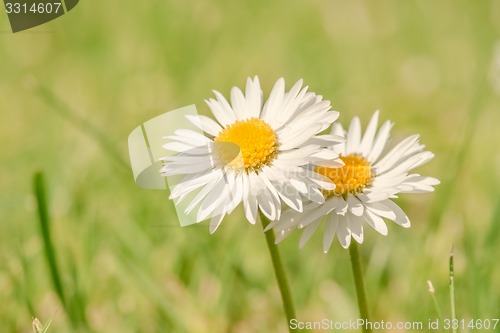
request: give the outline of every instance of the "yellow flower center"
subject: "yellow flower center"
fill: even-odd
[[[237,159],[230,158],[230,162],[226,156],[227,153],[223,151],[228,149],[215,149],[220,160],[227,166],[237,169],[245,168],[246,172],[253,171],[258,171],[261,167],[270,163],[274,158],[278,151],[278,141],[275,131],[265,122],[258,118],[250,118],[243,120],[239,120],[223,129],[214,140],[216,142],[226,142],[235,144],[240,148],[241,158]]]
[[[323,192],[326,197],[338,196],[342,196],[346,197],[348,193],[353,194],[362,192],[365,187],[369,185],[372,179],[371,164],[363,157],[355,154],[351,154],[347,156],[339,156],[341,160],[346,164],[340,168],[319,167],[315,167],[316,172],[325,176],[332,180],[336,184],[336,188],[333,190]]]

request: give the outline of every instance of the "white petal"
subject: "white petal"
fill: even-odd
[[[284,203],[296,211],[301,212],[302,212],[303,208],[303,203],[300,196],[299,192],[293,187],[291,186],[287,183],[286,182],[283,186],[278,189],[278,193],[280,198],[282,199]]]
[[[432,177],[427,177],[421,176],[417,174],[413,174],[409,175],[405,181],[405,182],[418,183],[422,183],[426,185],[433,186],[439,185],[440,183],[441,182],[437,179]]]
[[[338,158],[338,154],[332,150],[328,149],[316,149],[318,150],[314,153],[310,155],[310,158],[315,160],[318,159],[329,160],[333,160]]]
[[[242,200],[243,196],[243,186],[242,182],[243,180],[241,176],[231,172],[229,173],[225,173],[225,178],[224,180],[228,183],[230,192],[229,193],[229,201],[227,204],[227,214],[230,214],[239,204]]]
[[[354,238],[359,244],[363,243],[363,233],[362,218],[356,216],[349,213],[344,216],[347,220],[349,227],[351,231],[352,238]]]
[[[327,128],[336,118],[337,114],[334,112],[328,112],[330,105],[328,101],[323,101],[310,107],[306,110],[300,111],[298,108],[296,115],[287,122],[280,118],[280,123],[271,124],[276,130],[283,142],[287,142],[295,137],[294,135],[305,130],[312,134],[308,140],[321,131]],[[277,125],[282,124],[284,125],[277,126]]]
[[[257,199],[256,195],[250,192],[246,201],[243,201],[245,213],[245,215],[247,219],[251,224],[255,224],[257,219],[258,208]]]
[[[296,149],[290,150],[282,152],[278,155],[278,160],[283,161],[298,160],[297,164],[293,164],[296,165],[304,165],[308,163],[309,163],[309,156],[314,153],[318,151],[320,147],[316,145],[311,145],[303,147]]]
[[[212,190],[208,194],[205,198],[200,207],[197,214],[197,221],[199,222],[204,220],[209,217],[212,212],[217,209],[219,204],[220,204],[226,199],[228,192],[226,188],[227,184],[224,181],[220,180]]]
[[[345,165],[345,163],[339,158],[337,158],[332,160],[326,161],[311,161],[311,165],[312,164],[316,166],[331,168],[339,168]],[[336,154],[338,154],[337,151]]]
[[[299,243],[299,248],[301,248],[302,249],[313,234],[319,225],[320,223],[320,221],[319,220],[313,223],[312,223],[305,227],[302,233]]]
[[[316,203],[317,203],[321,204],[325,202],[325,199],[322,193],[316,188],[312,188],[306,193],[305,194],[306,198]]]
[[[319,126],[317,125],[311,125],[311,127],[303,128],[303,130],[299,132],[295,132],[295,135],[284,142],[280,139],[280,149],[285,150],[287,150],[295,148],[305,142],[320,130]]]
[[[283,78],[280,78],[275,84],[273,88],[267,101],[264,106],[261,114],[261,118],[268,123],[273,120],[283,101],[285,93],[284,88],[285,90],[285,83]]]
[[[328,135],[318,135],[313,137],[309,140],[308,144],[316,144],[324,147],[345,142],[345,138],[344,138],[340,136],[330,134]]]
[[[258,206],[260,210],[265,217],[271,221],[276,220],[277,218],[277,213],[275,203],[270,193],[267,189],[265,189],[261,191],[257,197]]]
[[[300,215],[293,211],[288,211],[284,212],[281,219],[281,223],[274,228],[279,229],[283,229],[288,228],[292,225],[297,225],[301,228],[304,227],[330,213],[333,209],[334,202],[328,201],[324,204],[320,205],[313,203],[308,204],[304,209],[304,213],[300,214]]]
[[[351,122],[347,133],[346,146],[346,150],[345,152],[347,155],[358,152],[358,150],[361,138],[361,128],[360,121],[358,117],[354,117]]]
[[[374,166],[380,174],[381,174],[393,167],[399,161],[406,155],[406,151],[412,147],[413,145],[417,144],[419,137],[418,135],[414,135],[409,137],[402,141],[393,148],[381,159],[377,162]]]
[[[418,153],[410,157],[393,168],[382,174],[384,175],[391,176],[405,173],[431,160],[435,155],[430,152],[424,152]]]
[[[217,136],[222,129],[222,127],[216,122],[210,118],[205,116],[200,115],[196,116],[190,115],[186,115],[186,118],[196,126],[202,130],[203,131],[213,136]]]
[[[339,197],[335,196],[328,200],[330,200],[334,202],[334,208],[337,214],[343,215],[347,212],[348,208],[348,203],[341,197]]]
[[[204,155],[209,155],[213,153],[213,147],[214,143],[212,142],[199,146],[193,147],[192,145],[186,144],[179,142],[170,142],[163,145],[162,147],[168,150],[173,150],[179,152],[175,155],[179,156],[183,156]],[[176,146],[171,146],[172,144],[176,144]],[[160,160],[164,160],[164,158],[160,158]],[[180,148],[183,147],[183,149]]]
[[[323,239],[323,249],[326,254],[330,248],[336,233],[338,227],[339,221],[339,216],[336,214],[331,214],[328,218],[327,223],[326,221],[325,231]]]
[[[370,185],[374,188],[392,188],[396,187],[402,183],[403,183],[406,177],[407,176],[403,173],[395,174],[390,173],[392,174],[387,174],[375,177]]]
[[[275,244],[277,244],[284,240],[293,230],[291,229],[287,229],[277,232],[279,231],[274,231],[275,235]],[[267,230],[266,232],[268,232]]]
[[[396,218],[393,221],[405,228],[410,228],[411,224],[409,219],[402,209],[395,203],[391,200],[386,200],[388,201],[384,201],[384,204],[388,206],[396,214]]]
[[[417,168],[422,165],[428,162],[433,159],[435,155],[432,152],[426,151],[415,155],[413,156],[419,156],[419,158],[417,162],[412,166],[412,169]]]
[[[290,183],[293,187],[297,189],[298,192],[304,194],[308,191],[306,183],[302,180],[297,178],[292,178],[291,180],[290,178]]]
[[[321,189],[326,190],[334,190],[336,187],[335,183],[334,183],[328,178],[318,173],[312,173],[309,175],[309,179],[320,187]]]
[[[167,150],[178,152],[184,152],[193,149],[193,146],[187,144],[174,141],[173,142],[169,142],[163,145],[162,147]]]
[[[392,125],[390,121],[386,121],[382,126],[378,133],[376,137],[372,148],[370,152],[367,157],[367,159],[372,165],[377,160],[382,152],[386,146],[389,139],[390,131],[392,127]]]
[[[269,220],[276,220],[279,216],[278,208],[279,204],[279,199],[276,190],[272,191],[267,185],[262,188],[258,193],[257,199],[260,210]],[[255,176],[255,179],[251,179],[252,185],[259,177],[262,182],[263,180],[262,175],[258,175],[260,176]]]
[[[174,163],[174,162],[168,164],[162,168],[162,174],[165,176],[169,176],[181,174],[185,174],[198,173],[203,172],[212,168],[214,164],[209,160],[205,161],[205,162],[197,164],[188,164],[190,165]]]
[[[347,225],[345,217],[339,217],[339,221],[336,234],[339,241],[342,247],[346,249],[349,247],[351,240],[351,232]]]
[[[256,118],[260,117],[261,110],[262,106],[262,102],[263,94],[261,89],[259,80],[257,76],[255,76],[253,82],[249,77],[247,80],[245,95],[246,95],[246,103],[247,117],[250,118],[254,117]]]
[[[434,190],[433,186],[440,184],[440,182],[438,179],[431,177],[424,177],[417,174],[412,174],[407,177],[404,181],[398,188],[401,193],[422,193],[433,192]],[[404,187],[408,185],[408,188]]]
[[[285,94],[283,103],[280,108],[281,109],[280,116],[276,118],[276,113],[274,118],[271,122],[274,128],[280,127],[284,124],[289,122],[289,120],[294,114],[297,110],[305,95],[308,88],[301,90],[303,82],[302,80],[297,81],[287,94],[286,92]]]
[[[336,136],[345,137],[345,132],[341,124],[337,123],[334,123],[332,127],[331,134]],[[346,151],[345,153],[346,148],[346,144],[347,143],[343,142],[333,146],[333,150],[339,154],[346,156]]]
[[[233,123],[236,121],[236,116],[230,106],[226,99],[218,91],[213,91],[217,98],[217,100],[211,99],[205,100],[210,109],[217,120],[224,127]]]
[[[373,191],[373,189],[369,190],[371,191],[365,190],[364,192],[357,195],[358,199],[359,199],[363,202],[369,203],[374,202],[385,200],[391,197],[391,193],[386,191]]]
[[[349,211],[354,215],[357,216],[361,216],[363,215],[364,207],[362,203],[354,196],[352,195],[348,195],[347,198],[347,202]]]
[[[364,212],[363,216],[364,218],[371,227],[381,234],[385,236],[388,234],[388,230],[386,225],[382,218],[379,216],[371,212],[369,209],[365,209]]]
[[[255,195],[251,186],[249,178],[247,173],[241,174],[243,189],[243,198],[242,200],[245,213],[248,221],[252,224],[256,224],[257,208],[258,210],[256,195]]]
[[[209,228],[210,234],[213,234],[217,229],[221,223],[225,215],[221,214],[222,215],[219,215],[212,217]]]
[[[390,200],[386,200],[378,202],[368,203],[365,204],[368,210],[379,216],[392,220],[396,220],[396,215],[392,209],[388,207],[385,203]]]
[[[251,172],[250,177],[250,181],[252,185],[258,184],[257,187],[257,199],[259,206],[264,205],[267,212],[273,216],[273,217],[265,215],[271,220],[277,219],[279,217],[277,211],[277,201],[279,204],[279,196],[276,189],[274,187],[264,175],[263,173],[256,174]]]
[[[211,182],[212,181],[216,182],[219,177],[221,176],[221,172],[209,172],[199,175],[195,175],[195,177],[190,179],[185,178],[174,187],[170,195],[169,199],[174,199],[191,192]]]
[[[212,161],[211,160],[211,156],[209,155],[191,155],[181,154],[178,154],[174,155],[168,156],[161,158],[162,161],[171,162],[176,162],[174,163],[168,163],[171,164],[188,165],[204,163]]]
[[[334,123],[332,127],[331,134],[334,135],[344,138],[345,138],[346,133],[343,127],[340,123]],[[344,141],[345,143],[345,140]]]
[[[201,133],[191,130],[180,129],[174,131],[174,135],[163,137],[167,139],[174,141],[178,141],[193,146],[192,148],[207,145],[205,144],[209,143],[213,141]]]
[[[359,153],[363,156],[368,156],[368,155],[372,148],[374,141],[374,139],[378,125],[379,111],[377,110],[372,117],[366,129],[358,149]]]
[[[233,87],[231,90],[230,94],[231,100],[231,105],[234,112],[237,118],[237,119],[242,120],[246,118],[246,114],[247,114],[245,97],[242,92],[238,87]]]

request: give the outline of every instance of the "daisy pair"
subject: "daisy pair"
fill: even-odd
[[[186,214],[198,207],[197,222],[210,218],[210,232],[214,232],[225,216],[242,203],[248,222],[255,224],[259,211],[271,221],[266,230],[274,229],[278,243],[295,229],[304,229],[300,243],[302,247],[321,223],[325,224],[323,247],[327,252],[336,234],[341,246],[348,248],[352,238],[359,243],[363,243],[363,225],[369,225],[383,235],[388,233],[383,218],[394,221],[404,227],[410,227],[408,216],[391,200],[399,193],[417,193],[430,192],[439,181],[408,172],[432,159],[433,153],[424,151],[416,135],[407,138],[390,150],[387,149],[392,124],[388,121],[377,131],[379,112],[374,113],[363,136],[359,118],[354,118],[346,132],[338,123],[333,124],[340,114],[331,110],[330,102],[312,92],[299,81],[287,93],[283,78],[277,81],[268,99],[264,100],[258,77],[248,79],[244,94],[239,88],[232,88],[229,103],[220,92],[214,91],[216,98],[206,101],[216,120],[203,116],[189,118],[205,135],[189,130],[177,130],[163,147],[177,153],[173,156],[163,158],[165,164],[161,171],[164,176],[183,175],[184,179],[171,191],[171,198],[179,202],[192,193],[197,193],[188,206]],[[332,125],[331,134],[320,134]]]

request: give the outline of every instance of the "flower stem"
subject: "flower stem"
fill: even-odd
[[[361,267],[358,245],[354,240],[350,245],[349,250],[356,291],[359,311],[361,320],[362,318],[365,322],[365,325],[363,325],[363,333],[371,333],[372,331],[370,327],[366,323],[370,321],[369,318],[368,308],[366,294],[364,284],[363,275]]]
[[[276,276],[282,299],[284,311],[286,315],[287,319],[287,326],[290,332],[292,332],[290,325],[291,320],[296,318],[296,314],[290,289],[288,281],[281,259],[278,247],[275,243],[275,237],[274,232],[271,230],[265,233],[266,241],[271,257],[274,270]],[[264,216],[260,213],[260,217],[263,228],[265,229],[269,223],[269,220]]]

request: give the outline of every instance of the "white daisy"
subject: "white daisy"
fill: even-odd
[[[173,156],[162,158],[165,164],[161,171],[164,176],[185,175],[181,182],[172,189],[170,198],[180,202],[194,191],[198,192],[187,208],[186,215],[198,207],[196,222],[211,218],[210,233],[214,233],[226,214],[230,213],[242,202],[246,217],[251,224],[256,222],[259,209],[270,221],[280,218],[282,201],[296,211],[303,211],[303,198],[319,204],[325,202],[321,191],[332,190],[336,187],[329,179],[306,169],[309,164],[338,167],[343,165],[336,152],[325,147],[341,142],[342,138],[332,134],[317,135],[329,127],[338,117],[338,112],[330,111],[330,102],[302,87],[302,80],[296,83],[289,92],[285,92],[285,80],[278,79],[267,101],[263,105],[263,94],[257,77],[247,80],[245,95],[237,86],[231,89],[230,104],[219,92],[214,91],[216,99],[205,100],[217,121],[205,116],[188,117],[191,122],[205,132],[205,135],[189,130],[177,130],[164,148],[178,153]]]
[[[386,121],[377,133],[378,119],[379,115],[378,110],[372,117],[363,136],[359,118],[355,117],[346,132],[338,122],[332,127],[332,134],[346,137],[346,142],[332,146],[333,151],[339,154],[345,164],[342,168],[315,167],[315,171],[331,179],[337,185],[334,190],[323,191],[326,198],[325,204],[311,203],[305,206],[302,214],[290,211],[284,212],[281,219],[270,224],[267,229],[273,228],[277,234],[276,243],[280,242],[295,229],[304,229],[298,246],[302,248],[320,224],[325,223],[323,247],[326,253],[329,249],[336,234],[343,248],[348,248],[352,238],[359,243],[363,243],[363,226],[367,224],[383,235],[387,235],[388,230],[383,218],[393,221],[405,228],[410,227],[410,221],[402,209],[392,199],[399,193],[422,193],[434,191],[433,185],[440,184],[437,179],[408,173],[413,169],[425,164],[433,158],[435,154],[424,150],[424,145],[419,144],[419,135],[414,135],[407,138],[387,152],[387,146],[392,125],[391,121]]]

